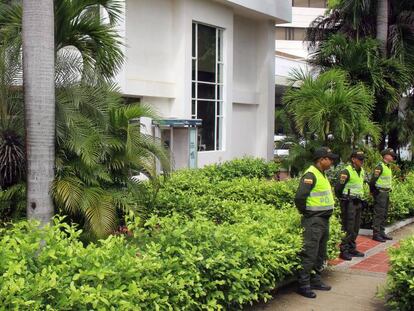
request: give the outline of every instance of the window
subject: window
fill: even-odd
[[[192,97],[191,110],[192,118],[202,119],[202,125],[199,129],[198,144],[198,151],[222,150],[223,114],[223,71],[224,67],[223,58],[223,30],[221,29],[197,23],[193,23],[192,28]]]
[[[327,1],[325,0],[292,0],[292,7],[301,7],[320,8],[326,8],[327,6]]]
[[[301,41],[305,40],[306,28],[302,28],[284,27],[277,27],[276,30],[276,40],[292,40]]]

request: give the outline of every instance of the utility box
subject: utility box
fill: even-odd
[[[198,127],[200,127],[202,123],[202,119],[178,119],[170,118],[172,119],[152,120],[154,136],[160,138],[163,143],[171,152],[173,167],[177,169],[186,168],[197,168],[197,153],[198,145],[197,141],[198,135]]]

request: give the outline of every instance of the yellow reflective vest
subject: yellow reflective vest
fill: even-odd
[[[349,194],[349,195],[357,197],[362,197],[363,195],[364,190],[363,186],[365,173],[364,172],[363,168],[361,168],[360,175],[358,175],[358,173],[355,168],[351,165],[348,165],[346,168],[349,174],[349,179],[346,184],[344,188],[343,193],[345,195]]]
[[[378,178],[375,184],[375,187],[378,189],[383,189],[387,190],[391,189],[392,185],[392,171],[385,163],[381,162],[382,169],[382,173],[381,174]]]
[[[332,189],[329,181],[316,167],[312,165],[306,170],[305,174],[309,172],[313,173],[316,178],[316,182],[308,197],[306,201],[306,211],[326,211],[334,209],[334,199]]]

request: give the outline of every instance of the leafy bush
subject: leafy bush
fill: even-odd
[[[22,222],[8,229],[0,231],[0,301],[3,308],[25,310],[88,310],[92,309],[119,310],[156,310],[160,309],[187,310],[221,310],[231,308],[241,308],[242,304],[270,296],[266,293],[298,268],[297,254],[301,244],[298,214],[291,211],[271,211],[266,206],[252,209],[245,207],[237,223],[217,226],[208,219],[197,217],[190,221],[184,221],[177,215],[167,218],[152,217],[144,229],[129,224],[129,228],[134,228],[134,237],[128,241],[124,236],[112,236],[96,244],[83,245],[79,240],[81,232],[67,224],[56,221],[54,226],[41,231],[34,223]]]
[[[204,167],[202,170],[204,174],[209,177],[213,180],[231,180],[235,178],[241,177],[252,178],[271,178],[275,175],[279,168],[279,164],[273,162],[269,162],[258,158],[244,157],[244,158],[228,161],[220,164],[216,164]]]
[[[299,254],[302,244],[302,232],[299,212],[292,206],[297,180],[285,182],[270,182],[264,179],[242,177],[231,180],[201,170],[188,170],[177,173],[162,183],[160,188],[147,185],[148,197],[152,204],[145,215],[145,220],[132,215],[127,224],[131,236],[111,236],[101,242],[84,245],[81,241],[82,231],[59,220],[55,220],[55,226],[40,231],[34,223],[22,222],[0,231],[0,304],[4,309],[36,310],[105,310],[216,310],[241,309],[244,304],[261,299],[269,299],[269,291],[283,280],[293,275],[299,266]],[[331,223],[331,238],[328,245],[329,258],[335,258],[341,234],[338,220],[333,216]],[[129,192],[128,200],[133,199],[133,194]]]
[[[388,214],[387,219],[387,223],[391,224],[399,220],[414,216],[414,198],[412,194],[412,190],[414,187],[414,173],[412,172],[406,176],[404,180],[396,179],[393,180],[393,189],[390,193],[390,202]],[[370,227],[372,224],[372,214],[373,216],[372,206],[373,202],[371,197],[370,199],[371,209],[364,211],[362,217],[364,227]]]
[[[13,219],[16,220],[21,219],[25,216],[26,212],[26,188],[24,184],[20,183],[11,186],[5,189],[0,189],[0,225],[5,224]]]
[[[386,289],[387,297],[387,303],[391,308],[393,310],[408,311],[413,310],[414,302],[414,236],[401,242],[400,248],[393,248],[389,249],[391,269],[389,269]]]

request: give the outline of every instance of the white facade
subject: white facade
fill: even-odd
[[[223,105],[220,150],[198,151],[198,167],[247,155],[269,159],[273,157],[274,99],[275,90],[274,79],[275,73],[274,42],[275,22],[289,21],[291,17],[290,0],[237,0],[233,1],[217,0],[126,0],[125,4],[125,19],[118,29],[125,39],[125,48],[126,62],[117,79],[123,93],[128,96],[141,98],[141,102],[151,104],[163,118],[192,119],[192,68],[193,26],[194,22],[220,29],[222,33],[223,70],[221,99]],[[185,167],[187,162],[182,160],[186,155],[177,151],[174,155],[176,168]]]
[[[302,36],[313,20],[314,20],[319,16],[324,15],[325,9],[323,8],[301,7],[292,7],[292,21],[289,23],[279,24],[276,26],[279,30],[287,28],[293,29],[300,33],[297,38],[287,39],[280,40],[282,39],[276,37],[276,51],[284,54],[289,55],[293,58],[307,59],[308,55],[308,50],[306,45],[303,41],[303,37]]]
[[[325,9],[323,7],[325,3],[319,0],[302,0],[298,1],[293,1],[293,5],[301,5],[301,7],[292,7],[292,18],[291,22],[276,25],[277,30],[275,35],[276,57],[275,64],[276,84],[282,86],[286,86],[289,73],[293,68],[298,69],[307,70],[306,60],[308,59],[309,53],[307,45],[303,40],[304,33],[313,20],[314,20],[319,16],[324,15]],[[316,5],[319,7],[312,7],[312,5]],[[302,7],[307,5],[310,7]]]

